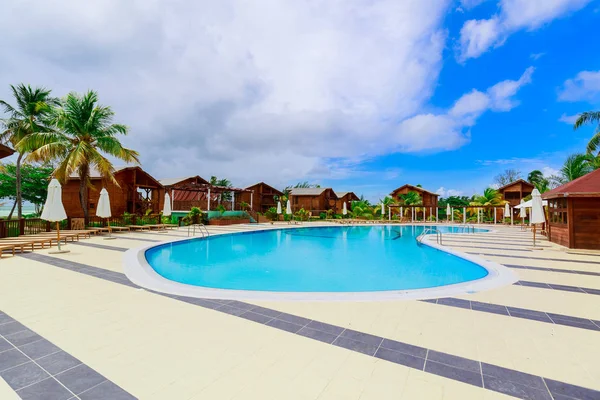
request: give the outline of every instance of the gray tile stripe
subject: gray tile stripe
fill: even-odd
[[[573,286],[566,285],[552,284],[538,282],[528,281],[519,281],[513,284],[523,286],[540,288],[547,289],[564,291],[581,293],[595,295],[600,295],[600,289],[589,288],[585,288]]]
[[[532,257],[516,255],[498,254],[489,253],[471,252],[467,252],[468,254],[472,254],[485,256],[500,257],[514,258],[527,259],[547,261],[572,262],[571,263],[595,264],[600,265],[600,261],[596,262],[597,261],[576,260],[562,259],[550,258]]]
[[[473,248],[478,249],[476,248],[490,250],[507,251],[526,252],[530,252],[534,251],[530,249],[525,249],[505,248],[491,248],[487,246],[474,246],[458,244],[451,244],[450,246],[454,247],[467,248]],[[447,240],[443,239],[444,243],[445,242]]]
[[[129,249],[125,248],[113,246],[99,244],[86,242],[75,242],[77,243],[72,243],[78,246],[82,246],[96,248],[107,250],[124,252],[128,250]]]
[[[442,298],[438,299],[422,300],[424,302],[452,307],[468,309],[476,311],[497,314],[512,317],[526,319],[553,324],[568,326],[575,328],[592,330],[596,331],[600,331],[600,321],[565,315],[507,306],[468,300],[455,298]]]
[[[271,327],[388,361],[501,393],[523,398],[552,400],[555,395],[569,396],[573,400],[584,400],[600,398],[600,392],[590,389],[476,361],[373,335],[352,330],[236,300],[219,300],[183,297],[151,291],[156,294],[242,318]],[[88,273],[79,263],[69,266],[70,261],[59,260],[63,263],[57,266],[83,273]],[[530,313],[535,311],[513,308],[509,308],[512,315],[521,311]],[[53,259],[53,257],[43,256],[38,261]],[[41,256],[31,252],[25,256],[33,259],[32,255]],[[92,275],[103,279],[107,279],[104,275]],[[87,266],[92,272],[99,268]],[[543,313],[549,317],[555,315]],[[136,286],[129,282],[129,286]],[[123,282],[110,280],[117,283]],[[596,326],[600,330],[600,325]]]
[[[117,234],[119,239],[131,240],[147,242],[154,242],[158,243],[159,242],[163,242],[160,240],[156,240],[141,238],[137,238],[133,237],[125,236],[125,233],[119,233],[121,234]],[[132,232],[129,234],[136,234],[139,232]]]
[[[502,264],[509,268],[519,269],[534,270],[548,272],[566,273],[570,274],[574,274],[594,276],[600,276],[600,272],[595,272],[579,270],[570,270],[555,268],[539,267],[519,265],[509,264]]]
[[[85,400],[90,399],[96,399],[131,400],[136,398],[82,362],[3,312],[0,310],[0,375],[7,383],[21,398],[32,400],[75,399]]]

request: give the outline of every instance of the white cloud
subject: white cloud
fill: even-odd
[[[569,79],[565,82],[559,93],[558,100],[567,101],[594,101],[600,97],[600,71],[580,71],[575,78]]]
[[[546,53],[542,52],[538,53],[534,53],[530,54],[530,58],[534,60],[537,60],[544,56],[545,56]]]
[[[462,61],[478,57],[493,47],[501,46],[512,33],[523,29],[534,30],[554,20],[579,10],[588,4],[592,0],[499,0],[498,5],[500,10],[498,14],[492,16],[488,19],[465,21],[460,33],[458,59]]]
[[[541,168],[541,172],[543,173],[544,177],[549,178],[547,177],[558,175],[560,174],[560,171],[557,169],[547,166]]]
[[[483,3],[487,1],[488,0],[460,0],[460,5],[465,9],[470,9],[474,8]]]
[[[440,187],[435,193],[440,195],[442,198],[446,198],[452,196],[461,196],[465,193],[464,192],[459,190],[453,189],[447,189],[443,187]]]
[[[568,124],[573,125],[577,119],[579,115],[572,115],[570,116],[563,113],[561,117],[559,119],[560,122],[563,122]]]

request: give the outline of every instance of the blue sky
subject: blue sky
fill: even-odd
[[[7,55],[0,66],[0,98],[8,98],[8,85],[22,82],[49,87],[59,97],[71,91],[97,90],[103,104],[111,105],[117,114],[116,121],[131,126],[125,144],[140,151],[143,167],[158,178],[215,175],[228,178],[239,187],[262,181],[280,187],[300,181],[310,181],[342,191],[351,190],[375,201],[404,183],[419,184],[435,192],[470,195],[483,190],[503,169],[514,168],[526,175],[533,168],[552,174],[570,153],[583,151],[593,128],[574,132],[569,122],[579,112],[600,107],[600,44],[596,39],[600,8],[599,0],[268,0],[176,1],[108,0],[90,3],[57,0],[52,4],[36,0],[10,3],[8,12],[0,14],[0,30]],[[18,22],[25,18],[38,29],[24,31]]]

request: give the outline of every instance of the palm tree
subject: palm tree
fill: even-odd
[[[591,111],[585,112],[579,115],[574,125],[574,130],[578,129],[582,126],[588,124],[598,124],[594,134],[588,143],[587,148],[587,153],[593,154],[600,149],[600,111]],[[600,155],[600,151],[598,154]]]
[[[1,120],[4,129],[0,134],[0,140],[10,143],[17,150],[18,154],[15,173],[16,183],[16,193],[15,204],[17,207],[17,216],[20,220],[22,216],[22,188],[21,165],[24,154],[33,149],[18,145],[22,140],[29,135],[36,132],[44,132],[48,129],[45,123],[45,120],[50,112],[52,107],[58,103],[57,99],[50,97],[51,91],[41,87],[32,88],[32,86],[21,84],[16,87],[12,85],[10,87],[17,106],[12,106],[5,101],[0,100],[0,104],[3,108],[5,113],[9,114],[9,118]],[[14,205],[8,217],[9,220],[11,218],[14,211]]]
[[[532,184],[542,193],[548,191],[550,187],[550,183],[548,179],[544,177],[543,173],[538,170],[534,170],[529,173],[527,178],[528,182]]]
[[[104,153],[129,163],[139,163],[138,152],[123,147],[116,135],[126,135],[129,131],[125,125],[111,123],[115,114],[110,107],[99,105],[97,93],[93,91],[89,91],[83,95],[75,93],[69,93],[64,100],[61,107],[53,109],[51,119],[54,129],[50,131],[32,133],[22,140],[20,144],[28,148],[36,149],[26,158],[33,161],[58,160],[58,165],[53,175],[64,183],[68,177],[76,173],[80,180],[80,202],[86,218],[88,217],[88,193],[87,188],[91,186],[90,177],[90,172],[92,168],[96,169],[103,178],[117,183],[114,177],[114,168],[112,162],[104,156]]]
[[[592,171],[592,168],[589,163],[587,155],[583,154],[574,154],[569,156],[561,168],[558,176],[553,176],[549,178],[554,183],[558,185],[562,185],[583,176]]]
[[[470,206],[500,206],[505,205],[506,201],[502,199],[502,194],[498,190],[491,188],[485,188],[483,195],[479,196],[473,196],[473,200],[470,204]],[[491,209],[487,209],[486,212],[488,216],[491,214]]]
[[[355,218],[359,218],[372,219],[374,216],[375,212],[374,208],[370,205],[368,201],[364,200],[360,200],[358,201],[353,201],[351,204],[351,213]]]
[[[596,155],[590,154],[586,154],[585,156],[586,160],[586,164],[593,170],[595,170],[600,169],[600,155],[594,156]]]

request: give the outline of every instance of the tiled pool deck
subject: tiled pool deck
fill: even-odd
[[[185,298],[149,292],[133,285],[122,273],[121,257],[127,249],[186,236],[184,231],[126,233],[111,241],[94,238],[70,245],[71,254],[50,255],[47,250],[0,260],[0,378],[0,399],[283,399],[489,399],[512,398],[570,400],[600,398],[600,256],[570,254],[543,240],[544,250],[530,251],[530,234],[515,228],[499,228],[497,233],[445,236],[444,245],[509,266],[519,277],[519,283],[493,290],[444,299],[373,302],[250,302]],[[212,233],[272,228],[272,225],[211,228]]]

